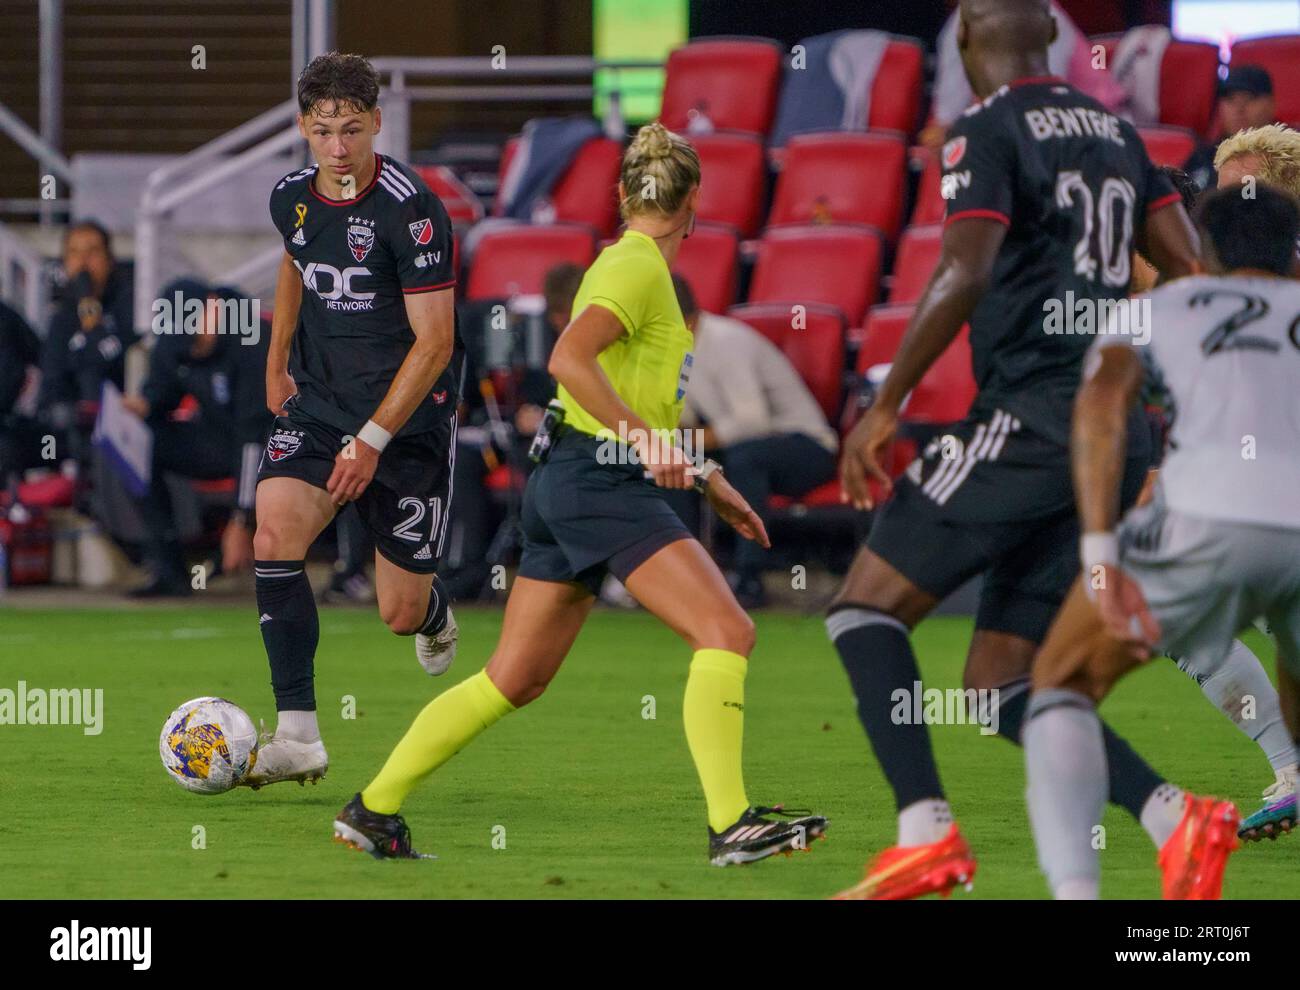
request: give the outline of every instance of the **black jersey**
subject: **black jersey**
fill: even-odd
[[[298,408],[353,436],[379,406],[415,339],[405,310],[404,295],[445,289],[454,285],[452,228],[444,206],[417,174],[391,158],[375,154],[375,173],[369,185],[350,200],[330,200],[315,188],[317,165],[290,173],[276,185],[270,196],[270,215],[303,279],[302,305],[290,359],[290,371],[299,389]],[[399,431],[399,436],[429,431],[455,413],[462,350],[458,330],[452,359],[427,396]]]
[[[1096,331],[1085,322],[1090,302],[1121,299],[1129,292],[1134,235],[1150,212],[1181,200],[1168,179],[1153,166],[1134,128],[1061,79],[1040,78],[1015,81],[966,111],[953,126],[941,154],[943,170],[941,190],[948,203],[947,223],[963,217],[986,217],[1008,226],[989,286],[970,319],[973,372],[980,389],[976,406],[1005,408],[1059,442],[1068,442],[1072,400],[1080,382],[1082,361]]]

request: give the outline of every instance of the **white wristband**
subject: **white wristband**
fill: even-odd
[[[1087,573],[1091,573],[1094,567],[1115,565],[1119,563],[1119,548],[1116,533],[1109,531],[1096,531],[1083,534],[1080,541],[1080,557],[1083,570]]]
[[[379,452],[383,451],[392,438],[391,434],[372,420],[368,420],[358,433],[355,438],[365,443]]]

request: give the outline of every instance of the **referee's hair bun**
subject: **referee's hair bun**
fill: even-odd
[[[625,221],[634,215],[645,214],[673,217],[681,209],[692,188],[699,185],[701,172],[698,154],[688,140],[656,122],[641,127],[624,154],[620,175],[622,190],[620,213]]]
[[[646,159],[655,160],[671,157],[674,151],[674,144],[672,135],[661,123],[653,122],[641,127],[633,141],[633,146],[638,156]]]

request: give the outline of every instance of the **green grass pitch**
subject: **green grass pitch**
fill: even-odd
[[[433,862],[379,862],[330,842],[332,816],[378,769],[390,748],[428,699],[483,666],[501,622],[499,611],[461,609],[461,652],[451,673],[434,682],[415,663],[412,641],[389,635],[372,611],[323,610],[316,683],[323,733],[332,760],[329,775],[317,786],[282,785],[209,797],[192,796],[167,779],[157,753],[157,736],[170,709],[194,695],[220,694],[273,723],[273,701],[252,607],[0,612],[0,687],[103,688],[103,734],[87,737],[79,726],[0,726],[0,878],[9,897],[821,898],[858,880],[864,859],[894,839],[892,800],[856,719],[846,679],[817,618],[764,613],[746,690],[746,768],[750,801],[813,808],[831,818],[829,837],[807,853],[724,871],[707,865],[703,804],[679,719],[689,651],[647,614],[596,612],[546,697],[493,727],[416,791],[404,810],[418,848],[439,855]],[[1127,679],[1102,709],[1109,719],[1158,769],[1189,789],[1232,797],[1249,813],[1272,775],[1264,758],[1169,661],[1158,661]],[[980,861],[975,890],[955,898],[1044,897],[1024,808],[1020,751],[967,725],[933,729],[936,751],[955,812]],[[1159,879],[1148,837],[1124,813],[1111,809],[1106,816],[1102,890],[1107,897],[1158,898]],[[1225,897],[1294,897],[1300,878],[1295,836],[1247,846],[1229,861]],[[937,617],[921,625],[915,640],[927,687],[957,687],[970,627],[968,620]],[[1249,641],[1272,667],[1272,653],[1254,632]],[[356,718],[343,719],[344,696],[355,697]],[[195,849],[196,826],[202,826],[207,848]],[[656,718],[644,718],[652,695]]]

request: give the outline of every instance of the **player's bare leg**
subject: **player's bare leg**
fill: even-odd
[[[376,592],[381,619],[397,636],[415,636],[416,657],[422,668],[433,677],[446,672],[457,654],[458,630],[446,591],[437,575],[416,573],[403,569],[376,550],[375,555]]]
[[[1032,693],[1022,738],[1025,750],[1029,813],[1040,864],[1057,899],[1096,899],[1099,895],[1098,829],[1107,794],[1107,758],[1096,707],[1121,676],[1140,664],[1130,645],[1107,636],[1098,612],[1088,600],[1081,581],[1076,581],[1036,658],[1032,673]],[[1226,857],[1236,846],[1237,810],[1229,803],[1187,794],[1167,784],[1165,798],[1178,821],[1159,848],[1165,899],[1214,899],[1219,896]]]
[[[753,621],[739,605],[722,574],[702,546],[695,539],[679,539],[659,549],[632,571],[624,582],[628,591],[648,610],[680,635],[693,651],[682,711],[687,740],[708,805],[710,862],[720,866],[752,862],[782,851],[807,850],[812,841],[823,836],[828,822],[823,816],[785,810],[783,806],[751,806],[744,788],[742,762],[744,680],[755,639]]]
[[[313,683],[314,657],[319,636],[317,608],[303,565],[310,546],[337,511],[326,491],[293,477],[265,478],[257,487],[256,504],[257,527],[253,541],[260,627],[270,663],[278,716],[275,734],[260,747],[257,764],[243,782],[250,787],[291,780],[316,782],[327,771],[328,759],[317,724]]]
[[[391,754],[377,777],[339,812],[333,825],[336,839],[378,858],[425,858],[411,848],[410,831],[399,811],[408,794],[416,785],[501,717],[537,699],[554,677],[582,627],[595,599],[583,585],[517,578],[508,598],[499,641],[485,669],[435,698],[423,710]]]
[[[543,581],[517,576],[509,594],[499,640],[485,669],[488,677],[516,709],[538,699],[554,677],[577,637],[595,601],[589,590],[578,584]]]

